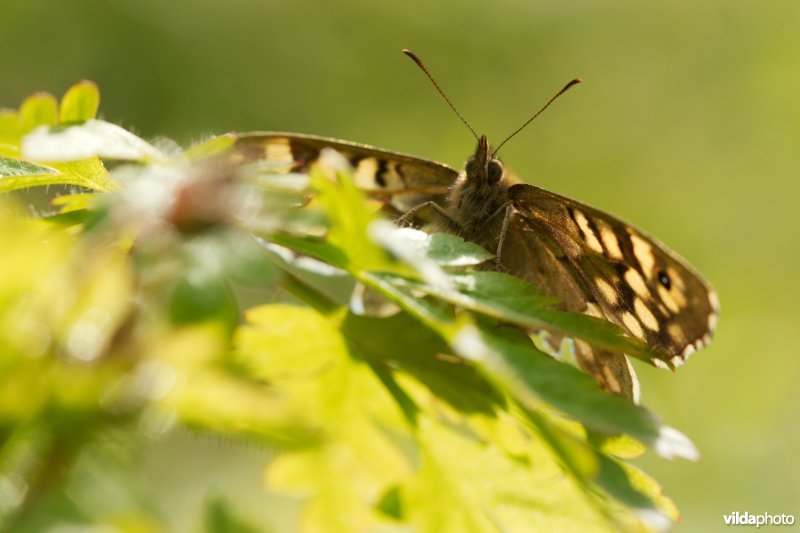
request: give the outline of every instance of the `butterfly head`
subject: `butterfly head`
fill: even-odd
[[[479,139],[474,155],[467,161],[466,168],[467,177],[472,183],[481,184],[493,185],[499,182],[503,176],[504,172],[504,168],[500,160],[494,157],[492,153],[486,136],[482,135]]]

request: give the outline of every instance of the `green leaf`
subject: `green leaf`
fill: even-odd
[[[17,146],[22,132],[22,128],[21,121],[16,110],[8,109],[0,109],[0,155],[12,157],[18,156],[18,150]]]
[[[19,114],[22,124],[22,132],[26,133],[39,126],[46,125],[55,125],[58,121],[58,105],[54,96],[48,93],[35,93],[26,98],[21,105]]]
[[[230,133],[221,135],[193,145],[185,151],[185,156],[193,161],[216,156],[223,153],[235,144],[237,137],[234,133]]]
[[[656,452],[666,458],[681,457],[692,460],[700,458],[697,450],[688,438],[673,428],[665,426],[650,412],[619,397],[603,393],[589,376],[573,367],[558,361],[530,346],[510,342],[468,325],[463,328],[453,341],[454,349],[462,356],[474,362],[496,386],[511,393],[521,404],[534,410],[539,409],[543,401],[581,422],[588,428],[601,433],[610,434],[625,433],[653,447]]]
[[[476,412],[491,413],[498,406],[505,405],[503,395],[490,384],[473,366],[454,356],[453,351],[438,334],[406,313],[400,313],[386,318],[363,317],[348,313],[341,327],[352,352],[374,365],[389,365],[406,373],[436,392],[438,399],[448,403],[461,412],[468,413]]]
[[[383,276],[384,280],[399,287],[423,292],[457,305],[503,321],[535,329],[546,329],[558,332],[570,337],[577,337],[593,345],[633,356],[652,364],[657,355],[648,345],[627,335],[622,329],[606,320],[585,315],[548,309],[556,300],[522,279],[502,273],[481,271],[452,276],[456,291],[441,285],[426,284],[398,277]]]
[[[206,321],[212,321],[224,323],[232,327],[238,320],[238,312],[236,303],[230,290],[223,281],[200,267],[192,267],[178,282],[171,297],[169,307],[170,318],[174,324],[180,325]]]
[[[368,227],[377,218],[376,213],[368,208],[363,195],[356,187],[349,172],[347,162],[334,152],[330,152],[315,165],[311,172],[312,188],[317,191],[317,200],[322,207],[332,225],[326,238],[329,243],[340,248],[347,257],[348,267],[351,271],[392,269],[393,263],[385,252],[368,237]]]
[[[95,157],[86,159],[67,162],[60,162],[52,163],[51,166],[61,172],[61,176],[55,179],[55,183],[70,185],[78,185],[95,191],[106,192],[116,190],[121,185],[112,177],[111,177],[100,160]]]
[[[283,401],[287,413],[317,429],[318,443],[304,449],[281,455],[269,465],[266,475],[267,483],[274,489],[311,495],[302,514],[302,529],[310,531],[342,531],[363,530],[373,521],[370,503],[388,486],[397,483],[409,470],[408,460],[382,427],[398,427],[401,421],[397,408],[367,365],[353,357],[349,344],[337,328],[338,316],[325,317],[307,308],[282,305],[268,305],[247,312],[248,325],[240,330],[236,337],[235,363],[245,374],[270,383],[270,397]]]
[[[218,496],[209,499],[205,502],[203,513],[204,531],[207,533],[259,533],[264,531],[262,528],[250,523],[248,520],[238,515],[229,503],[223,498]]]
[[[617,529],[589,499],[576,481],[565,475],[553,454],[540,440],[532,439],[523,442],[517,458],[512,457],[495,443],[477,440],[450,426],[438,423],[426,415],[419,420],[417,432],[421,448],[421,466],[413,478],[403,485],[401,493],[402,509],[416,530],[444,532],[549,531],[613,531]],[[513,432],[512,426],[505,429]]]
[[[397,280],[409,281],[394,275],[385,274],[361,273],[358,277],[359,281],[378,292],[430,327],[435,327],[440,335],[446,336],[447,327],[454,324],[452,308],[447,308],[435,301],[426,298],[422,298]]]
[[[60,113],[60,123],[71,123],[87,121],[94,118],[98,112],[100,97],[99,90],[95,83],[87,80],[83,80],[71,86],[67,91],[61,100]]]
[[[578,482],[584,485],[588,494],[608,494],[627,507],[634,510],[638,518],[633,520],[637,524],[625,524],[635,517],[610,507],[599,497],[597,502],[617,524],[619,530],[633,529],[640,521],[650,524],[657,530],[665,530],[675,518],[671,512],[661,500],[653,497],[651,489],[658,484],[643,488],[622,470],[619,464],[590,446],[583,438],[583,432],[569,431],[563,421],[557,421],[548,413],[539,413],[524,408],[524,415],[547,442],[558,457],[565,470],[573,475]]]
[[[4,192],[38,186],[59,185],[75,185],[98,191],[110,191],[118,188],[118,184],[106,171],[99,159],[95,158],[66,163],[52,163],[49,167],[24,161],[0,157],[0,192]]]
[[[36,161],[63,162],[80,160],[95,157],[110,159],[141,161],[163,160],[165,156],[157,149],[132,133],[116,125],[100,120],[91,119],[77,125],[50,128],[40,127],[23,137],[21,143],[21,151],[24,157]]]
[[[37,176],[51,174],[57,174],[58,172],[52,168],[39,165],[22,160],[8,158],[0,156],[0,178],[13,177],[18,177]],[[3,190],[2,180],[0,182],[0,190]]]
[[[344,268],[347,263],[347,259],[342,250],[338,247],[333,245],[322,239],[311,237],[297,237],[285,234],[278,234],[270,237],[270,240],[279,245],[310,256],[337,268]]]
[[[433,233],[430,237],[425,255],[435,261],[442,266],[451,267],[459,267],[477,265],[495,257],[483,247],[450,234],[440,233]]]
[[[462,267],[478,265],[494,257],[494,255],[488,252],[485,248],[454,235],[439,233],[430,234],[422,231],[410,228],[398,228],[392,236],[414,250],[416,254],[429,259],[443,267]]]
[[[56,197],[50,203],[54,206],[60,207],[59,212],[60,214],[76,211],[92,209],[96,205],[99,195],[95,193],[78,193],[76,194],[68,194]]]

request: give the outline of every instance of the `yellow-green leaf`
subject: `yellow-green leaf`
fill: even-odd
[[[30,131],[35,128],[42,125],[53,125],[57,123],[58,119],[58,104],[54,96],[45,92],[31,94],[25,99],[21,105],[19,115],[21,120],[23,133]]]
[[[60,122],[65,123],[81,122],[92,119],[96,116],[99,106],[100,96],[98,88],[95,83],[87,80],[83,80],[75,84],[68,89],[61,101],[60,118]]]

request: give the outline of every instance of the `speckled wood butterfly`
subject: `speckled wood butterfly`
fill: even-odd
[[[300,169],[313,163],[324,148],[332,148],[344,155],[353,167],[356,184],[370,196],[386,200],[386,210],[404,222],[432,223],[435,229],[455,234],[481,245],[496,254],[496,268],[529,281],[561,300],[561,309],[603,317],[625,329],[631,335],[651,345],[660,355],[652,363],[672,370],[709,342],[717,321],[718,303],[715,292],[686,262],[663,245],[632,226],[592,207],[528,184],[518,183],[491,151],[486,136],[477,136],[477,148],[461,172],[441,163],[365,145],[310,135],[268,132],[240,136],[236,150],[249,158],[284,162]],[[638,399],[638,381],[626,356],[593,347],[579,340],[574,343],[577,361],[606,391]],[[417,57],[404,50],[422,68],[448,103],[466,124]],[[544,106],[524,126],[578,80],[573,80]]]

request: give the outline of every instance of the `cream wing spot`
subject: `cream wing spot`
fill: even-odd
[[[650,293],[642,276],[633,268],[629,268],[624,275],[625,280],[638,296],[647,297]]]
[[[660,330],[660,327],[657,319],[641,298],[636,298],[634,304],[634,309],[640,322],[650,330],[656,332]]]
[[[612,285],[602,278],[595,278],[595,284],[602,296],[610,305],[615,306],[618,304],[619,296],[617,292]]]
[[[612,228],[600,219],[596,219],[596,223],[600,233],[600,237],[607,252],[610,257],[617,260],[622,260],[624,256],[620,247],[619,242]]]
[[[719,311],[719,299],[717,294],[715,291],[711,290],[708,295],[709,302],[715,314]]]
[[[666,363],[663,361],[659,359],[651,359],[651,360],[656,367],[667,370],[671,370],[670,366]]]
[[[292,153],[290,141],[285,138],[273,138],[265,145],[265,158],[269,161],[292,163],[295,161]]]
[[[718,314],[715,312],[708,316],[707,322],[707,326],[709,331],[714,331],[716,328],[718,320]]]
[[[673,267],[668,267],[667,272],[672,282],[672,286],[669,292],[678,308],[681,309],[686,307],[688,302],[685,294],[686,288],[685,282],[678,272]]]
[[[621,318],[621,321],[631,334],[640,339],[644,338],[644,332],[641,324],[637,318],[633,314],[629,312],[624,312]]]
[[[680,307],[672,296],[669,290],[659,284],[658,290],[658,294],[661,300],[666,307],[673,313],[677,313],[680,311]]]
[[[682,355],[685,361],[687,359],[697,350],[695,346],[691,344],[688,344],[683,351]]]
[[[603,249],[602,245],[598,239],[598,237],[590,226],[585,214],[575,208],[574,212],[574,216],[577,223],[581,230],[584,237],[584,241],[589,248],[595,252],[599,253],[603,253]]]
[[[600,307],[595,303],[591,302],[587,303],[587,307],[584,311],[584,313],[590,316],[599,317],[597,318],[602,318],[604,315]]]
[[[611,391],[617,393],[621,392],[622,388],[619,381],[609,367],[603,367],[602,372],[606,382],[608,386]]]
[[[395,161],[391,161],[388,166],[387,172],[384,175],[385,184],[385,188],[391,190],[396,190],[403,189],[404,185],[398,169],[399,164]]]
[[[669,335],[676,345],[684,345],[687,341],[686,336],[683,329],[680,325],[675,323],[670,323],[667,328]]]
[[[634,254],[640,265],[644,274],[647,278],[651,278],[652,276],[655,265],[655,255],[654,257],[652,246],[643,238],[629,229],[629,233]]]
[[[355,184],[359,187],[365,189],[375,189],[375,180],[378,169],[378,161],[373,157],[367,157],[359,161],[354,171]]]

